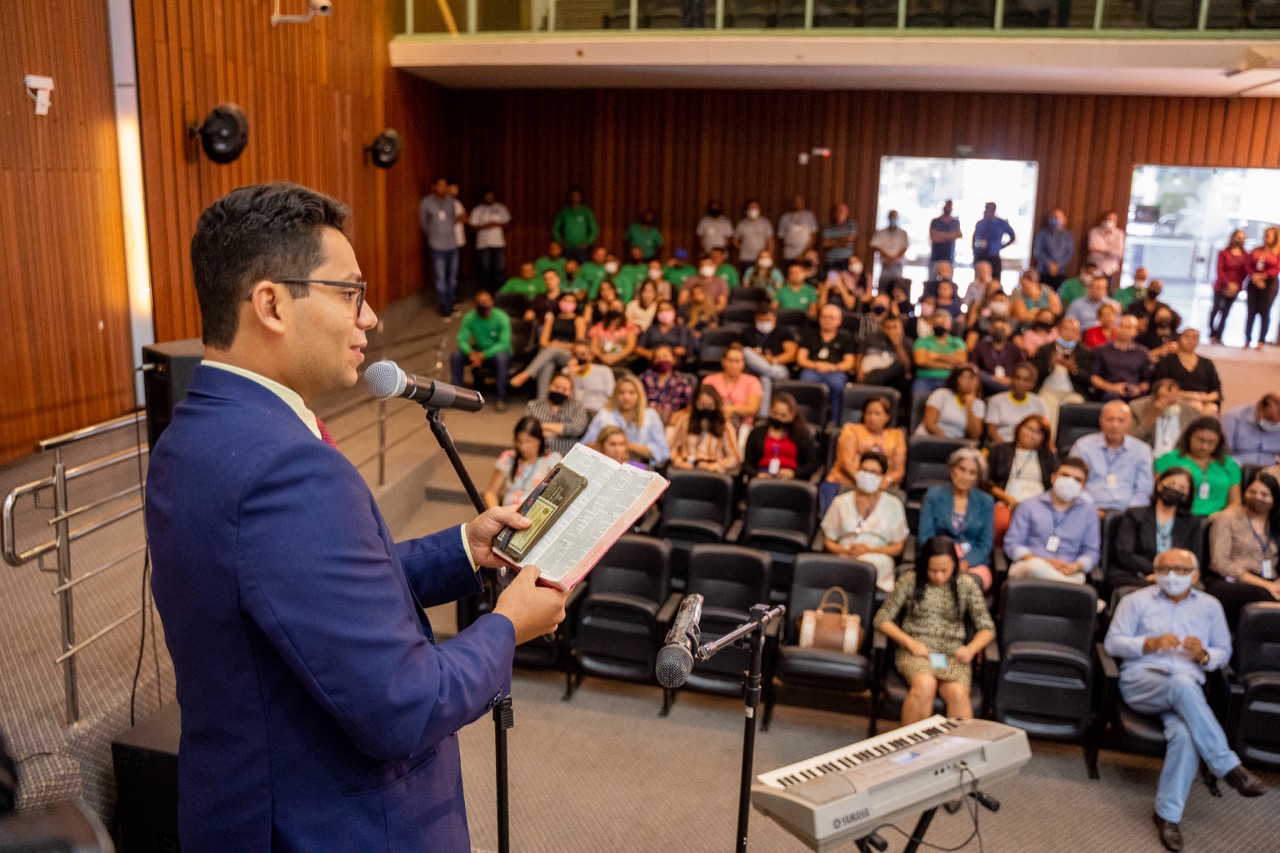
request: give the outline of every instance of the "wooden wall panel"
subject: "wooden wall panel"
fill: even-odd
[[[0,116],[0,298],[5,334],[0,335],[0,361],[6,374],[0,401],[0,463],[30,452],[36,441],[119,415],[133,407],[132,361],[106,0],[0,0],[0,18],[4,23],[4,49],[0,54]],[[39,117],[19,81],[28,73],[54,77],[51,112]]]
[[[580,183],[601,221],[604,242],[620,251],[624,229],[642,207],[653,205],[670,246],[693,246],[693,229],[709,198],[720,198],[735,218],[746,197],[757,195],[774,219],[799,191],[821,219],[836,200],[847,200],[861,229],[862,252],[873,228],[880,156],[953,156],[957,145],[974,145],[978,157],[1036,160],[1040,164],[1039,215],[1061,206],[1080,237],[1107,209],[1127,210],[1133,166],[1139,164],[1280,167],[1280,104],[1279,100],[979,93],[641,90],[461,90],[448,92],[450,170],[459,177],[468,200],[485,183],[494,183],[513,213],[508,265],[544,252],[551,223],[569,184]],[[800,167],[797,154],[817,146],[830,147],[833,156]]]
[[[198,215],[205,206],[237,186],[273,180],[295,181],[334,196],[353,208],[352,243],[370,285],[369,298],[376,308],[407,291],[397,266],[388,267],[385,221],[386,174],[369,163],[363,149],[384,127],[383,87],[389,29],[384,2],[337,3],[332,16],[301,24],[271,26],[272,0],[134,0],[135,26],[144,167],[157,340],[165,341],[199,335],[199,313],[189,268],[188,247]],[[213,164],[186,136],[187,124],[200,122],[211,109],[226,100],[240,104],[250,121],[249,144],[239,159],[230,165]],[[306,8],[299,0],[288,6]]]

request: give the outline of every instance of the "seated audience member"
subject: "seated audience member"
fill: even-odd
[[[1154,280],[1144,289],[1137,287],[1138,283],[1136,279],[1132,299],[1127,302],[1120,296],[1123,291],[1117,292],[1116,298],[1124,307],[1124,313],[1132,315],[1138,318],[1145,331],[1163,328],[1176,331],[1182,324],[1182,316],[1165,302],[1159,299],[1163,288],[1162,281]],[[1168,323],[1162,322],[1162,314],[1168,312]],[[1154,345],[1146,344],[1149,348],[1154,349]]]
[[[994,532],[993,527],[994,499],[978,487],[987,477],[987,461],[981,452],[972,448],[959,448],[947,459],[951,484],[932,486],[926,491],[920,512],[918,539],[927,540],[939,535],[951,537],[959,551],[960,570],[974,575],[984,591],[990,589],[992,583],[991,560]]]
[[[526,405],[525,416],[534,418],[539,421],[549,449],[564,456],[576,445],[585,433],[591,419],[585,410],[573,397],[573,382],[567,374],[557,374],[550,380],[546,398],[532,400]]]
[[[744,349],[740,343],[731,343],[721,360],[722,371],[707,376],[703,381],[703,385],[714,389],[722,401],[726,414],[735,428],[740,425],[751,426],[754,418],[762,407],[763,389],[761,380],[745,371]]]
[[[1030,577],[1038,579],[1083,584],[1100,557],[1100,523],[1096,506],[1083,488],[1090,474],[1088,464],[1077,457],[1068,457],[1060,461],[1051,479],[1051,488],[1038,496],[1021,501],[1013,512],[1009,528],[1004,539],[1004,550],[1012,562],[1007,573],[1010,578]]]
[[[1174,449],[1156,459],[1154,467],[1157,472],[1176,467],[1185,468],[1192,476],[1195,487],[1192,514],[1198,516],[1209,516],[1241,503],[1241,468],[1228,454],[1221,426],[1214,416],[1201,416],[1187,426]]]
[[[727,260],[725,248],[714,247],[709,250],[709,257],[715,267],[715,275],[723,279],[730,288],[739,287],[741,283],[738,269]]]
[[[557,314],[562,291],[560,275],[553,269],[542,272],[542,291],[532,298],[529,311],[524,314],[525,318],[534,322],[536,326],[540,327],[546,316]],[[578,292],[566,292],[574,298],[575,311],[581,310],[582,305]]]
[[[1222,424],[1231,456],[1241,465],[1270,465],[1280,461],[1280,393],[1266,393],[1254,404],[1245,404],[1226,411],[1222,417]]]
[[[505,411],[509,368],[512,355],[511,322],[506,312],[495,307],[492,294],[482,291],[476,295],[475,308],[463,315],[456,337],[458,348],[451,356],[451,380],[454,385],[464,385],[464,369],[469,365],[473,370],[483,367],[494,369],[497,401],[494,409],[499,412]]]
[[[887,592],[893,588],[896,559],[901,555],[909,533],[904,506],[898,497],[884,490],[887,462],[882,454],[871,450],[861,456],[859,468],[854,479],[854,489],[837,496],[824,514],[821,525],[826,552],[850,557],[875,567],[878,588]]]
[[[915,367],[915,379],[912,386],[912,396],[917,397],[926,396],[943,386],[956,368],[967,363],[968,353],[963,340],[951,334],[951,316],[943,311],[936,311],[928,317],[932,335],[919,337],[912,346],[912,356]]]
[[[996,286],[969,311],[965,318],[966,336],[966,343],[971,353],[981,339],[990,335],[994,324],[1001,319],[1008,324],[1012,335],[1013,323],[1010,317],[1011,309],[1008,295]],[[1007,341],[1011,335],[1006,335]]]
[[[693,397],[693,382],[687,374],[679,371],[672,349],[665,345],[660,345],[655,349],[651,368],[640,375],[641,382],[650,408],[657,412],[663,425],[668,425],[673,414],[689,405]]]
[[[638,246],[632,246],[628,248],[629,262],[623,265],[614,277],[620,296],[626,304],[630,305],[639,294],[639,285],[648,280],[648,261],[644,256],[644,250]]]
[[[538,258],[535,262],[535,273],[542,276],[547,269],[555,269],[561,280],[565,279],[566,262],[561,245],[553,240],[549,245],[547,254]]]
[[[666,434],[671,456],[671,468],[679,470],[702,470],[735,475],[741,464],[741,455],[737,440],[737,431],[725,414],[725,405],[716,389],[704,381],[697,392],[692,405],[673,413]]]
[[[1182,399],[1204,414],[1216,414],[1222,399],[1222,386],[1214,363],[1209,359],[1199,356],[1196,352],[1200,339],[1200,332],[1194,328],[1186,328],[1178,335],[1176,351],[1160,359],[1154,366],[1151,376],[1153,382],[1163,379],[1173,379],[1179,388]]]
[[[1097,310],[1097,324],[1084,332],[1082,343],[1088,350],[1094,350],[1112,341],[1114,337],[1115,323],[1119,314],[1116,306],[1108,302],[1099,306]]]
[[[936,297],[938,282],[943,280],[954,281],[954,266],[949,260],[937,260],[932,263],[932,272],[923,284],[921,297]]]
[[[1156,794],[1154,820],[1161,843],[1171,852],[1184,849],[1180,824],[1188,794],[1203,761],[1214,776],[1220,776],[1243,796],[1259,796],[1269,789],[1241,764],[1208,704],[1204,690],[1205,673],[1223,667],[1231,658],[1231,639],[1221,605],[1216,600],[1193,587],[1199,576],[1197,557],[1190,551],[1174,548],[1159,555],[1154,562],[1156,585],[1135,591],[1120,600],[1103,644],[1108,654],[1120,661],[1119,689],[1124,702],[1137,713],[1161,716],[1166,739],[1164,763]]]
[[[624,430],[615,426],[607,426],[602,429],[593,446],[597,450],[614,461],[647,470],[648,466],[632,457],[629,450],[630,444]]]
[[[915,434],[957,439],[968,439],[976,441],[981,438],[985,404],[980,395],[980,383],[977,369],[972,365],[966,364],[952,370],[943,387],[932,392],[926,400],[923,418]]]
[[[748,371],[760,379],[761,387],[761,400],[758,414],[762,417],[767,417],[773,382],[790,378],[790,365],[795,363],[798,345],[793,332],[787,327],[778,327],[775,310],[767,303],[761,305],[756,311],[754,327],[744,333],[743,357]]]
[[[1213,519],[1210,528],[1210,565],[1212,570],[1205,579],[1205,589],[1221,601],[1234,631],[1240,610],[1244,605],[1254,602],[1280,601],[1280,486],[1272,476],[1259,472],[1246,484],[1242,505],[1230,507]]]
[[[602,364],[611,368],[619,366],[630,359],[634,353],[638,337],[636,328],[628,322],[622,313],[613,311],[597,315],[597,320],[588,330],[587,337],[591,342],[595,358]]]
[[[965,305],[957,296],[955,283],[945,279],[938,282],[937,293],[933,300],[933,311],[945,313],[954,327],[957,321],[962,320]]]
[[[1047,408],[1050,423],[1056,434],[1059,411],[1062,405],[1083,402],[1090,388],[1091,355],[1079,346],[1081,328],[1077,320],[1065,318],[1058,323],[1057,339],[1042,346],[1032,359],[1042,379],[1038,391]]]
[[[826,305],[818,316],[818,329],[811,329],[802,334],[795,363],[802,369],[799,376],[800,381],[817,382],[826,385],[829,391],[830,418],[833,425],[838,424],[842,406],[844,388],[855,365],[855,347],[852,335],[841,327],[843,316],[841,309],[835,305]]]
[[[1011,390],[995,394],[986,401],[985,425],[987,442],[994,444],[1013,440],[1015,428],[1029,415],[1039,415],[1047,418],[1048,410],[1041,398],[1031,390],[1037,385],[1038,377],[1035,366],[1028,362],[1021,362],[1014,367]]]
[[[862,261],[854,256],[843,269],[829,271],[818,288],[818,306],[834,304],[849,312],[855,311],[865,302],[870,300],[869,280],[865,278]]]
[[[860,353],[857,358],[855,379],[858,384],[879,385],[895,388],[905,395],[909,390],[910,375],[912,360],[910,343],[906,337],[902,318],[895,313],[884,315],[876,319],[877,327],[874,333],[868,334],[854,344]]]
[[[683,301],[678,310],[680,318],[692,337],[695,350],[700,342],[700,336],[703,331],[718,326],[719,312],[712,301],[708,298],[701,282],[695,279],[690,279],[681,291],[680,297]]]
[[[1150,383],[1151,361],[1147,349],[1134,341],[1137,330],[1137,319],[1131,316],[1124,316],[1116,322],[1112,341],[1095,349],[1092,354],[1092,375],[1091,382],[1097,398],[1104,401],[1118,399],[1128,401],[1144,395],[1149,391]]]
[[[695,274],[694,268],[687,262],[689,254],[686,248],[677,248],[672,251],[671,257],[664,267],[664,276],[676,290],[682,289],[684,281]]]
[[[657,295],[658,302],[664,301],[673,302],[676,292],[671,282],[666,279],[664,266],[660,260],[654,259],[648,261],[646,271],[646,279],[654,283]]]
[[[809,284],[816,290],[821,285],[825,277],[825,269],[816,250],[811,249],[805,251],[799,260],[805,269],[806,275],[805,282]]]
[[[594,416],[583,440],[589,443],[595,441],[603,428],[610,425],[620,427],[626,435],[630,457],[652,466],[659,466],[669,458],[669,452],[662,423],[657,413],[648,406],[644,390],[639,378],[627,372],[617,379],[612,395],[601,410]]]
[[[1039,415],[1028,415],[1015,428],[1012,441],[996,444],[991,448],[989,460],[989,479],[985,487],[995,497],[994,516],[995,543],[1001,545],[1008,527],[1012,511],[1022,501],[1038,496],[1050,488],[1052,474],[1056,471],[1058,462],[1050,441],[1050,427],[1046,417]]]
[[[1055,315],[1048,309],[1041,309],[1027,325],[1019,339],[1021,347],[1029,360],[1033,359],[1039,350],[1045,345],[1056,341],[1058,335],[1055,320]]]
[[[976,342],[970,360],[980,371],[981,385],[984,397],[1008,390],[1012,386],[1014,369],[1027,359],[1020,347],[1011,340],[1012,328],[1008,318],[997,317],[992,319],[989,333]]]
[[[519,506],[534,487],[539,484],[562,458],[560,453],[549,450],[539,419],[526,415],[518,421],[514,430],[514,449],[505,450],[498,457],[490,480],[482,495],[486,508],[501,506]]]
[[[751,429],[745,443],[743,453],[743,473],[747,479],[758,477],[807,480],[815,473],[821,463],[812,431],[803,416],[794,397],[786,393],[779,393],[771,400],[768,421]]]
[[[716,273],[716,264],[708,257],[704,257],[699,262],[696,273],[685,280],[681,287],[679,298],[680,303],[684,304],[695,286],[701,287],[704,296],[710,304],[717,315],[723,311],[728,302],[729,286],[727,282]]]
[[[960,569],[955,543],[943,535],[925,541],[912,572],[903,572],[873,619],[875,628],[897,644],[894,665],[910,688],[902,708],[902,725],[918,722],[933,714],[934,700],[940,696],[946,704],[946,716],[965,720],[974,717],[971,695],[972,662],[995,636],[995,627],[977,583]],[[945,655],[946,666],[935,667],[931,654]],[[964,642],[968,623],[976,630],[970,642]],[[901,614],[901,626],[895,623]]]
[[[1080,267],[1079,276],[1065,281],[1058,291],[1064,311],[1075,301],[1085,296],[1088,284],[1098,275],[1098,266],[1092,262],[1086,262]]]
[[[623,315],[625,311],[625,304],[618,296],[616,285],[611,280],[606,280],[599,283],[597,293],[585,306],[583,313],[586,322],[589,327],[601,321],[606,314],[614,314]]]
[[[1142,301],[1147,295],[1149,272],[1145,267],[1139,267],[1134,271],[1131,286],[1117,289],[1113,296],[1123,309],[1127,309],[1135,301]]]
[[[646,331],[654,321],[658,307],[658,297],[656,284],[646,278],[639,285],[635,299],[626,305],[624,312],[627,321],[637,329],[638,333]]]
[[[544,282],[536,273],[535,266],[532,262],[521,263],[519,275],[510,278],[497,290],[498,295],[513,294],[520,295],[531,301],[546,290]]]
[[[1148,326],[1136,339],[1138,343],[1147,349],[1150,360],[1154,364],[1166,357],[1174,354],[1178,347],[1178,327],[1174,325],[1174,311],[1163,305],[1152,315]]]
[[[1171,467],[1157,474],[1152,502],[1149,506],[1131,507],[1122,514],[1111,547],[1111,556],[1104,586],[1110,591],[1126,586],[1142,586],[1155,582],[1154,559],[1171,548],[1182,548],[1197,552],[1201,544],[1202,528],[1190,521],[1190,510],[1194,488],[1190,472],[1183,468]]]
[[[693,339],[688,329],[677,321],[677,314],[674,304],[668,300],[663,300],[658,303],[654,321],[638,338],[635,355],[652,363],[656,358],[655,354],[658,347],[665,346],[670,348],[676,362],[680,364],[693,349]]]
[[[752,265],[748,267],[742,279],[742,286],[765,288],[770,295],[783,284],[783,275],[776,267],[772,252],[763,249]]]
[[[1062,304],[1057,293],[1042,284],[1037,273],[1033,270],[1027,270],[1022,274],[1019,285],[1010,299],[1012,320],[1029,327],[1046,310],[1055,317],[1062,313]]]
[[[804,310],[812,317],[817,315],[818,295],[814,286],[806,282],[806,269],[802,263],[794,262],[787,265],[785,282],[772,293],[772,305],[779,310]]]
[[[974,279],[966,290],[962,303],[964,308],[971,310],[976,305],[982,302],[995,288],[999,287],[999,283],[995,280],[990,262],[984,260],[973,263]]]
[[[537,399],[546,399],[551,378],[567,366],[571,358],[574,342],[583,337],[583,319],[576,314],[577,301],[573,293],[560,294],[555,314],[548,314],[542,322],[539,338],[539,350],[527,367],[513,376],[510,381],[511,388],[521,388],[532,376],[537,378]]]
[[[601,284],[617,273],[618,269],[617,259],[610,255],[607,246],[597,244],[592,251],[588,259],[581,263],[577,273],[572,277],[572,289],[581,292],[583,300],[595,300],[599,294]],[[616,287],[612,292],[616,297]]]
[[[615,379],[612,369],[595,363],[591,343],[583,338],[574,342],[570,361],[565,370],[573,384],[573,397],[589,415],[594,416],[605,404],[614,391]]]
[[[1181,401],[1177,383],[1171,379],[1159,379],[1152,383],[1151,394],[1134,400],[1131,405],[1133,424],[1130,429],[1130,434],[1152,446],[1153,456],[1157,459],[1175,448],[1185,428],[1194,420],[1200,416],[1200,412],[1190,404]]]
[[[1086,490],[1098,510],[1119,510],[1147,504],[1153,488],[1153,457],[1150,446],[1128,434],[1132,421],[1132,415],[1128,405],[1120,401],[1113,401],[1104,405],[1099,418],[1100,432],[1082,436],[1070,450],[1069,455],[1083,459],[1088,466],[1088,478]]]
[[[1085,295],[1073,301],[1066,309],[1065,316],[1078,320],[1082,329],[1086,331],[1099,324],[1098,309],[1104,304],[1110,304],[1119,312],[1119,305],[1107,295],[1109,281],[1107,277],[1102,275],[1095,275],[1089,283]]]
[[[885,475],[885,488],[897,488],[905,475],[906,451],[906,439],[902,429],[888,427],[892,417],[892,404],[887,397],[876,397],[867,401],[863,409],[861,423],[846,423],[842,427],[837,440],[835,459],[826,479],[820,487],[820,513],[824,513],[836,495],[854,486],[854,478],[859,469],[862,453],[877,451],[886,457],[888,468]]]

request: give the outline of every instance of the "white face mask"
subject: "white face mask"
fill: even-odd
[[[1075,500],[1079,495],[1084,485],[1072,477],[1064,476],[1060,476],[1054,481],[1052,489],[1054,495],[1064,502],[1070,502]]]
[[[619,268],[618,263],[610,261],[604,264],[604,269],[608,274],[612,275],[617,273]]]
[[[874,494],[879,490],[883,476],[865,470],[861,470],[856,473],[854,478],[856,487],[859,491],[865,494]]]
[[[657,281],[661,279],[663,274],[661,269],[650,269],[647,274],[649,279],[653,281]]]
[[[755,220],[759,218],[761,214],[760,210],[756,208],[751,208],[747,210],[746,214],[749,219]]]
[[[1156,582],[1162,592],[1173,599],[1184,595],[1191,588],[1194,575],[1181,575],[1173,572],[1166,574],[1156,574]]]
[[[766,335],[770,334],[776,327],[775,323],[766,321],[756,322],[755,326],[759,333]]]
[[[999,317],[1007,316],[1009,307],[1007,302],[999,301],[995,301],[990,303],[989,307],[991,315]]]
[[[715,274],[716,268],[712,265],[704,265],[700,267],[699,271],[702,277],[710,278]]]
[[[772,268],[774,263],[772,258],[766,257],[758,260],[757,265],[764,269],[768,269]]]

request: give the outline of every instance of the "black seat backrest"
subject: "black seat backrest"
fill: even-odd
[[[1117,510],[1108,510],[1104,515],[1101,522],[1101,532],[1099,568],[1104,577],[1108,571],[1112,560],[1112,550],[1114,546],[1119,525],[1125,513]]]
[[[1056,440],[1056,446],[1060,456],[1066,456],[1074,444],[1080,437],[1099,431],[1099,421],[1103,404],[1099,403],[1063,404],[1060,409]]]
[[[698,360],[699,364],[703,366],[718,366],[730,345],[740,340],[740,332],[735,328],[706,329],[702,334]]]
[[[522,317],[524,313],[530,306],[530,301],[521,293],[500,293],[494,296],[494,305],[509,314],[512,320]]]
[[[703,471],[670,471],[668,478],[670,483],[663,497],[662,514],[664,520],[690,520],[710,521],[727,528],[730,522],[733,503],[733,480],[727,475]]]
[[[741,327],[750,329],[754,324],[757,309],[755,305],[746,303],[736,303],[731,302],[721,314],[721,323],[727,326]]]
[[[767,590],[771,561],[769,555],[758,550],[729,545],[710,545],[698,544],[690,550],[685,594],[699,594],[704,596],[705,605],[746,611],[756,604],[767,601]]]
[[[848,383],[845,388],[842,403],[841,425],[848,423],[861,423],[862,414],[868,401],[880,397],[888,398],[891,405],[889,427],[896,427],[901,395],[897,389],[885,386]]]
[[[821,425],[828,421],[828,410],[829,389],[825,384],[818,382],[810,382],[794,380],[784,380],[773,383],[772,394],[787,393],[793,396],[810,425]]]
[[[1237,627],[1234,656],[1236,672],[1241,675],[1260,671],[1280,672],[1280,602],[1255,602],[1246,605],[1241,611]]]
[[[839,587],[847,593],[849,601],[849,612],[859,616],[865,636],[870,635],[876,589],[876,571],[871,565],[835,555],[804,552],[796,557],[786,617],[787,623],[786,642],[795,642],[798,634],[798,625],[804,611],[816,609],[828,588]]]
[[[1058,582],[1029,579],[1012,579],[1003,585],[1001,600],[1001,641],[1006,645],[1021,641],[1035,641],[1061,644],[1088,654],[1092,646],[1096,614],[1097,592],[1089,585],[1076,586]]]
[[[959,448],[973,446],[969,440],[916,435],[908,440],[907,460],[903,485],[909,495],[925,489],[929,486],[949,482],[950,477],[947,462],[951,454]]]
[[[817,489],[812,483],[790,480],[757,478],[748,483],[743,530],[744,536],[763,530],[776,529],[796,530],[812,536],[816,526]]]
[[[1200,4],[1197,0],[1151,0],[1148,9],[1148,22],[1151,27],[1161,29],[1196,29],[1198,25]]]
[[[992,28],[995,20],[994,0],[963,0],[963,2],[952,2],[950,9],[949,21],[951,26],[959,28]]]
[[[671,587],[670,562],[671,545],[661,539],[634,534],[627,534],[620,538],[589,574],[589,589],[591,593],[628,594],[659,603],[664,601]]]
[[[730,287],[729,296],[729,306],[734,307],[741,306],[748,307],[754,312],[757,306],[769,302],[768,290],[763,287],[751,286]],[[753,316],[749,321],[753,321]]]
[[[808,328],[810,323],[810,318],[806,310],[798,309],[782,309],[777,311],[777,322],[779,326],[790,328],[798,336]]]

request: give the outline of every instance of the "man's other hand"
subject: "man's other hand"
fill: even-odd
[[[534,566],[528,566],[518,572],[515,578],[499,597],[494,612],[506,616],[513,624],[515,631],[515,641],[518,645],[540,636],[554,632],[565,616],[565,605],[567,594],[552,588],[538,587],[536,582],[541,570]]]

